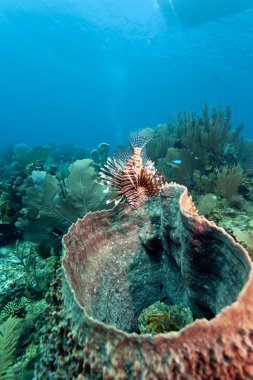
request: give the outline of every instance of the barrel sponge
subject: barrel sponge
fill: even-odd
[[[64,237],[63,278],[62,291],[64,307],[53,315],[57,323],[49,330],[42,349],[42,358],[36,372],[36,379],[76,378],[81,379],[180,379],[184,380],[221,379],[253,379],[253,284],[252,265],[247,252],[222,229],[198,214],[185,187],[175,184],[166,184],[159,198],[147,199],[145,204],[136,211],[126,205],[120,205],[111,210],[89,213],[72,226]],[[189,306],[195,321],[179,331],[154,335],[142,334],[138,331],[138,317],[145,308],[158,301],[170,305],[181,304]]]

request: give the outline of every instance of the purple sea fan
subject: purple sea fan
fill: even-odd
[[[146,132],[145,130],[130,136],[130,142],[133,149],[133,155],[127,160],[123,160],[115,158],[109,158],[102,169],[101,167],[100,176],[104,184],[113,187],[111,188],[119,194],[112,200],[117,204],[123,200],[125,200],[134,208],[138,208],[141,203],[141,197],[145,195],[151,197],[157,196],[160,192],[163,184],[163,178],[157,171],[154,166],[154,163],[148,160],[146,162],[144,149],[146,144],[152,137],[150,131]],[[109,187],[105,190],[108,191]]]

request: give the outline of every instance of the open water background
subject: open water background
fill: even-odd
[[[183,27],[175,16],[171,14],[171,21],[166,23],[156,2],[152,0],[7,0],[0,1],[0,145],[23,143],[33,146],[53,142],[58,143],[69,141],[83,147],[94,147],[104,140],[112,145],[123,142],[129,131],[146,126],[151,127],[169,120],[169,115],[179,111],[201,112],[205,100],[210,106],[231,104],[233,125],[241,121],[245,123],[244,136],[253,138],[253,110],[252,106],[253,78],[253,8],[209,22],[187,28]]]

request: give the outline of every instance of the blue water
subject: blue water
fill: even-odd
[[[253,78],[253,8],[185,29],[174,15],[166,22],[155,0],[0,0],[0,145],[23,143],[34,145],[70,141],[82,147],[94,147],[103,141],[115,144],[123,142],[129,131],[146,126],[151,127],[169,120],[169,115],[183,110],[200,112],[205,101],[212,105],[231,105],[233,125],[241,121],[245,122],[244,136],[253,138],[253,110],[252,106]]]

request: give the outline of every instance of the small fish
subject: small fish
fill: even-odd
[[[174,159],[176,160],[172,160],[171,162],[177,165],[183,164],[182,163],[183,161],[179,159]]]

